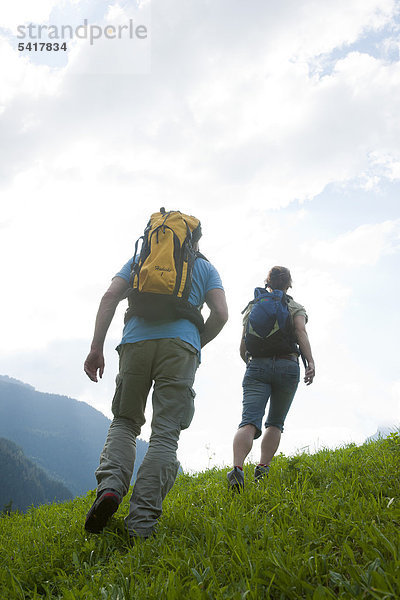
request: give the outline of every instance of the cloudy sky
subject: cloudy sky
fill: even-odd
[[[363,441],[382,425],[400,422],[400,373],[398,360],[400,217],[400,29],[399,2],[391,0],[212,0],[95,1],[89,0],[17,0],[0,6],[0,184],[1,188],[0,237],[2,288],[0,319],[0,372],[34,385],[38,390],[66,395],[85,401],[109,416],[117,365],[116,346],[121,335],[124,306],[119,306],[106,345],[106,372],[101,382],[93,385],[83,372],[83,362],[89,349],[98,302],[114,274],[128,260],[150,214],[163,206],[197,215],[203,223],[202,250],[219,270],[226,290],[231,318],[220,336],[205,349],[196,382],[196,414],[190,429],[182,434],[179,455],[185,470],[230,464],[232,439],[241,415],[241,384],[244,368],[238,353],[242,310],[273,264],[287,265],[293,274],[295,299],[306,306],[309,316],[308,329],[318,372],[311,388],[301,383],[287,420],[280,450],[285,453]],[[26,43],[56,42],[62,26],[70,26],[66,50],[26,50]],[[142,37],[128,34],[140,25]],[[101,35],[90,43],[90,34],[101,30]],[[120,39],[110,39],[120,26]],[[148,440],[147,423],[141,435]],[[257,459],[258,444],[251,457]]]

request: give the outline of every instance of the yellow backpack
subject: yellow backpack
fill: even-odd
[[[125,323],[133,316],[139,316],[151,321],[158,320],[175,320],[181,318],[190,319],[202,332],[204,321],[199,310],[188,301],[191,287],[193,266],[196,258],[205,256],[194,250],[193,245],[201,236],[201,224],[197,218],[183,214],[179,211],[171,211],[167,212],[162,207],[159,212],[152,214],[142,237],[137,240],[131,274],[130,283],[131,288],[128,294],[129,306],[125,315]],[[137,246],[140,239],[144,241],[137,259]]]

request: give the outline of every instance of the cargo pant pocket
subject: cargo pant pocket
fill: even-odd
[[[128,373],[118,374],[116,378],[116,387],[112,403],[112,412],[114,417],[127,418],[136,426],[137,434],[139,436],[141,428],[145,422],[145,418],[144,413],[146,405],[147,393],[147,389],[141,390],[141,380],[135,375]]]
[[[195,410],[194,401],[196,394],[193,388],[189,387],[188,389],[187,387],[186,404],[185,409],[182,415],[180,425],[182,430],[187,429],[190,425],[192,421],[194,414]]]
[[[122,378],[119,374],[116,376],[115,385],[116,385],[114,394],[112,402],[112,412],[115,417],[119,417],[122,389]]]

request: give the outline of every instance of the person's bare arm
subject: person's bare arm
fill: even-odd
[[[203,347],[218,335],[224,326],[228,319],[228,309],[224,290],[216,288],[209,291],[205,296],[205,300],[210,310],[210,314],[205,323],[205,327],[200,337],[201,341],[201,347]]]
[[[293,318],[294,324],[295,333],[302,355],[306,361],[305,375],[304,380],[307,385],[310,385],[312,383],[315,376],[315,367],[314,360],[312,354],[311,347],[306,329],[306,323],[304,315],[298,315]]]
[[[93,338],[90,351],[84,364],[84,371],[93,382],[98,382],[97,371],[100,378],[102,378],[105,366],[103,348],[106,335],[115,313],[116,308],[119,303],[124,297],[128,288],[127,281],[120,277],[115,277],[110,286],[101,299],[96,318]]]

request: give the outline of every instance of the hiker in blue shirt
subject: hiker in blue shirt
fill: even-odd
[[[145,231],[145,240],[139,261],[129,260],[115,276],[109,288],[100,302],[91,349],[83,368],[92,381],[97,382],[104,372],[103,346],[106,335],[118,304],[136,284],[138,294],[136,300],[130,301],[121,342],[118,348],[120,364],[112,406],[113,417],[96,474],[98,485],[96,499],[89,511],[85,523],[85,529],[92,533],[100,533],[128,491],[133,471],[136,451],[136,440],[145,421],[144,412],[150,388],[154,385],[152,397],[153,412],[149,447],[139,470],[130,501],[129,513],[125,520],[125,526],[130,538],[147,538],[153,533],[162,511],[162,502],[175,480],[180,466],[176,454],[180,432],[189,426],[193,418],[195,393],[192,387],[199,362],[201,348],[218,335],[228,318],[226,300],[220,277],[214,266],[198,253],[198,240],[201,235],[200,223],[194,218],[175,211],[167,213],[162,209],[153,215]],[[188,297],[172,310],[170,301],[160,293],[144,292],[146,285],[152,283],[152,277],[158,278],[154,285],[163,285],[176,275],[175,290],[180,295],[191,268],[193,277],[185,285]],[[209,306],[210,314],[204,325],[200,313],[204,301]],[[158,307],[154,318],[148,312],[154,301]],[[183,236],[178,244],[178,226],[183,224]],[[165,300],[168,306],[164,318],[159,318]],[[168,248],[157,262],[153,257],[164,248]],[[178,257],[177,248],[182,242],[182,247]],[[193,259],[191,263],[185,262],[189,255]],[[141,309],[148,317],[139,316]],[[140,309],[140,300],[145,299]]]
[[[234,467],[227,475],[229,488],[239,493],[244,487],[243,463],[253,447],[253,441],[261,436],[262,420],[269,400],[269,409],[261,444],[261,454],[259,464],[255,467],[254,480],[258,482],[268,474],[270,464],[278,448],[285,419],[297,389],[300,377],[299,358],[300,353],[305,365],[305,375],[304,380],[307,386],[312,383],[315,375],[315,367],[306,327],[308,318],[304,307],[296,302],[286,292],[293,285],[290,272],[286,267],[275,266],[270,270],[265,283],[265,289],[255,288],[255,300],[249,303],[244,312],[243,331],[240,347],[240,355],[247,365],[243,383],[243,405],[242,420],[233,440],[233,461]]]

